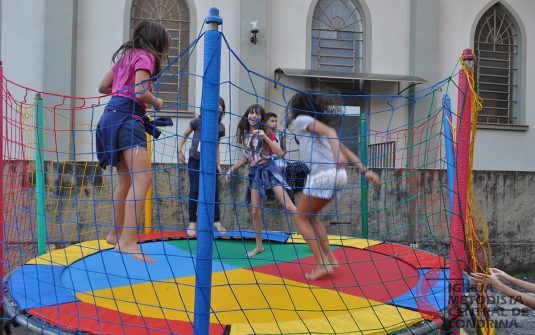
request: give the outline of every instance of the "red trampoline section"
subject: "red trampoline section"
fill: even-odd
[[[449,261],[442,257],[422,250],[414,249],[408,246],[397,244],[385,243],[367,247],[372,251],[386,255],[393,256],[409,264],[413,267],[418,269],[425,268],[449,268]]]
[[[371,250],[342,247],[332,250],[340,264],[334,275],[325,277],[314,281],[314,286],[333,290],[368,299],[383,302],[387,302],[407,292],[418,283],[419,277],[418,271],[411,265],[401,260],[378,253]],[[310,272],[314,267],[315,260],[313,256],[298,260],[304,266],[304,271],[295,271],[295,265],[291,263],[279,263],[256,267],[254,271],[277,276],[300,282],[307,283],[304,273]]]
[[[30,309],[29,314],[33,315],[45,321],[58,326],[62,329],[85,332],[91,334],[114,335],[118,334],[155,335],[167,335],[172,334],[193,335],[193,330],[192,323],[182,321],[153,318],[132,315],[90,304],[82,302],[76,302],[47,307]],[[216,335],[220,335],[224,333],[224,326],[217,324],[210,324],[210,334]]]

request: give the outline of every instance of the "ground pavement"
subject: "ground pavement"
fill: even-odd
[[[516,299],[512,299],[494,290],[488,290],[488,297],[489,301],[488,305],[490,315],[494,322],[496,330],[496,335],[531,335],[535,334],[535,311],[528,308],[523,305]],[[466,323],[461,335],[466,335],[475,334],[469,317],[464,317],[463,320]],[[510,286],[531,296],[535,296],[535,294],[527,292],[515,286]],[[535,284],[535,278],[524,278],[524,279]],[[476,308],[473,303],[471,308]]]

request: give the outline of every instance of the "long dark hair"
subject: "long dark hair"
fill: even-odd
[[[297,92],[288,102],[288,108],[286,118],[287,125],[289,125],[300,115],[307,115],[337,130],[339,128],[343,111],[343,106],[340,94],[334,91],[326,90],[314,90],[306,92]]]
[[[225,115],[225,113],[224,113],[226,109],[225,102],[223,98],[221,97],[219,97],[219,104],[222,108],[222,113],[220,113],[218,121],[221,122]]]
[[[162,65],[166,58],[170,48],[171,42],[171,37],[163,25],[154,21],[142,21],[136,25],[133,32],[132,39],[126,42],[113,54],[112,59],[113,64],[134,49],[141,49],[153,55],[155,60],[155,67],[151,76],[159,74],[162,69]]]
[[[219,112],[218,121],[219,122],[221,122],[225,115],[225,102],[223,98],[221,97],[219,97],[219,104],[222,108],[222,111]],[[201,117],[201,115],[198,116]]]
[[[257,128],[256,129],[260,129],[264,131],[266,135],[271,136],[272,132],[270,128],[267,126],[266,113],[263,107],[254,103],[253,105],[249,106],[237,126],[236,136],[236,140],[238,144],[242,144],[245,137],[250,131],[255,129],[251,129],[249,124],[248,115],[251,111],[255,110],[260,113],[261,118],[258,122]],[[269,145],[264,141],[263,148],[268,150]]]

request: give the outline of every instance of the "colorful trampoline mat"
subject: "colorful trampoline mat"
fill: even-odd
[[[447,306],[448,299],[447,280],[449,270],[446,261],[441,257],[405,246],[364,239],[331,237],[331,245],[340,265],[332,275],[308,282],[304,274],[311,272],[315,266],[314,258],[301,236],[267,232],[264,243],[265,251],[253,258],[245,257],[246,251],[254,248],[254,241],[246,239],[214,239],[213,251],[210,334],[277,334],[310,333],[383,334],[399,330],[426,319],[435,319]],[[144,239],[156,239],[141,243],[143,251],[155,259],[156,263],[144,263],[116,252],[104,241],[90,241],[51,252],[28,262],[14,271],[7,282],[8,294],[18,308],[59,328],[97,334],[192,334],[195,288],[196,240],[183,238],[183,234],[166,234],[163,239],[157,235],[146,235]],[[229,236],[240,237],[251,232],[228,231]]]

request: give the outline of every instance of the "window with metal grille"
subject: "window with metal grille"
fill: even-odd
[[[357,73],[362,71],[363,49],[363,23],[361,14],[354,2],[350,0],[319,0],[313,13],[312,26],[312,42],[311,46],[312,60],[312,64],[311,68],[315,70],[325,70]]]
[[[368,167],[375,168],[395,168],[395,160],[396,146],[394,141],[368,145]]]
[[[474,39],[474,49],[476,57],[475,70],[475,76],[477,93],[483,98],[483,108],[479,113],[478,122],[490,124],[518,124],[517,105],[517,83],[518,67],[517,63],[518,49],[517,30],[511,18],[501,9],[500,5],[496,4],[487,11],[478,22]]]
[[[146,20],[155,21],[161,23],[171,35],[172,42],[168,56],[169,60],[173,60],[179,55],[180,51],[185,49],[189,45],[190,25],[190,14],[189,9],[185,0],[135,0],[132,5],[131,30],[141,21]],[[164,73],[161,78],[162,83],[160,86],[158,96],[164,101],[164,105],[168,107],[167,111],[174,111],[178,110],[187,111],[189,87],[189,66],[187,57],[182,57],[179,61],[169,67]]]

